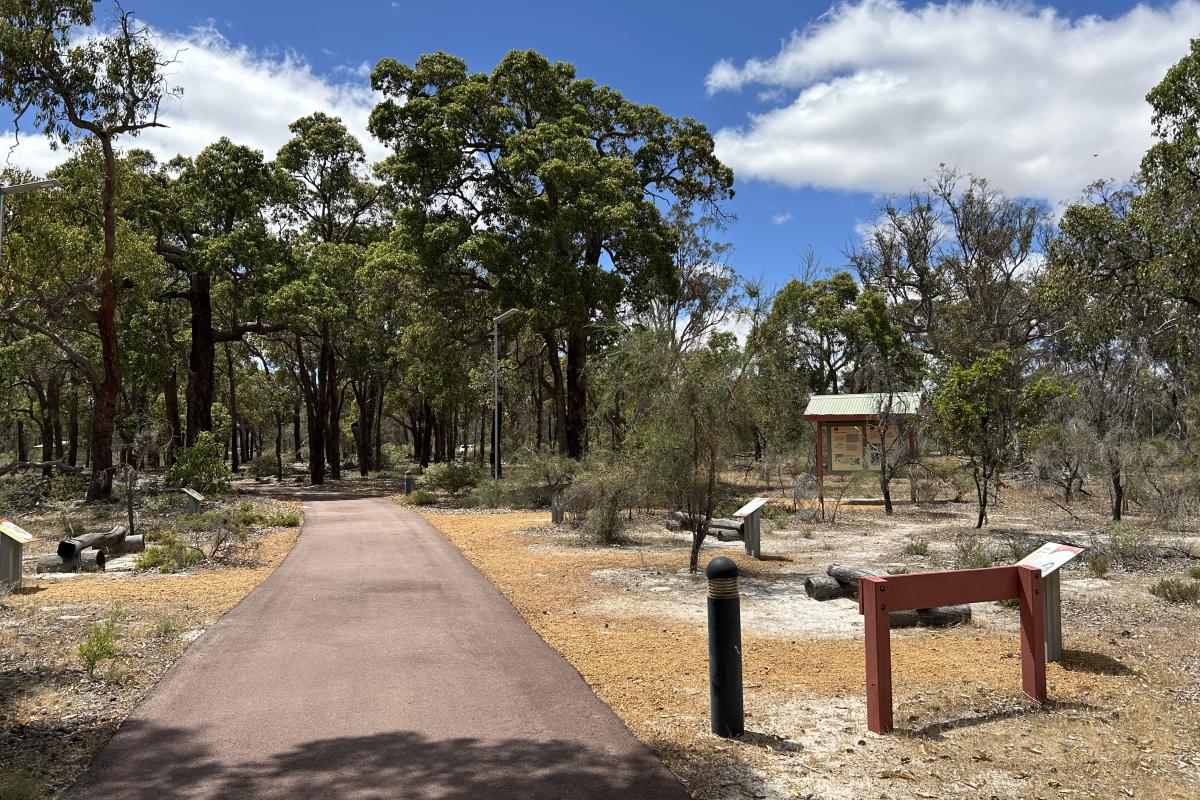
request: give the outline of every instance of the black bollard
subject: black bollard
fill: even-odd
[[[413,479],[410,471],[406,471],[403,478],[403,495],[410,495],[413,490]]]
[[[740,596],[738,584],[738,566],[731,559],[721,556],[710,561],[706,568],[707,590],[711,730],[714,734],[727,738],[741,736],[744,732],[743,682],[742,673],[740,617]]]

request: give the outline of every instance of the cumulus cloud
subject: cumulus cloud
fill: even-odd
[[[294,120],[319,110],[340,117],[360,140],[370,158],[377,159],[386,154],[383,147],[369,136],[365,125],[376,100],[369,86],[367,65],[353,64],[334,71],[339,80],[319,75],[305,59],[293,53],[262,53],[231,43],[210,26],[181,34],[159,34],[160,50],[169,55],[176,54],[177,62],[168,69],[170,83],[184,88],[183,98],[165,100],[159,118],[168,128],[148,130],[136,138],[123,138],[121,146],[147,148],[164,160],[178,154],[193,155],[222,136],[263,151],[269,159],[290,136],[287,126]],[[9,151],[15,137],[12,129],[0,133],[0,161],[42,173],[64,160],[65,153],[52,151],[43,136],[31,129],[32,115],[23,124],[19,146]]]
[[[774,225],[782,225],[791,220],[793,215],[789,212],[772,214],[771,220]]]
[[[893,0],[860,0],[835,6],[803,30],[796,31],[775,56],[737,64],[725,59],[713,65],[705,83],[710,93],[736,91],[749,85],[785,91],[795,99],[760,113],[751,113],[746,126],[722,129],[717,133],[718,153],[741,176],[792,185],[878,192],[899,192],[916,186],[942,162],[986,177],[1007,192],[1058,201],[1072,200],[1089,182],[1102,177],[1127,178],[1152,140],[1145,94],[1189,48],[1189,38],[1200,30],[1200,1],[1182,0],[1157,8],[1138,6],[1118,17],[1061,17],[1054,9],[980,1],[908,8]]]

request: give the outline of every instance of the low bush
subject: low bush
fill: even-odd
[[[45,796],[39,782],[35,777],[33,773],[26,769],[18,768],[0,778],[0,800],[38,800]]]
[[[166,530],[150,534],[150,538],[154,543],[147,546],[145,550],[136,556],[134,563],[136,570],[157,570],[163,573],[179,572],[190,568],[203,561],[204,555],[199,549],[183,542],[174,531]]]
[[[956,566],[960,569],[980,568],[989,567],[994,563],[987,544],[984,540],[976,537],[965,537],[959,539],[955,544]]]
[[[431,506],[436,504],[438,500],[438,496],[429,491],[419,489],[415,490],[404,498],[406,504],[417,506]]]
[[[266,527],[297,527],[301,525],[301,519],[299,514],[292,512],[281,512],[277,513],[269,514],[259,516],[260,523]]]
[[[478,485],[481,479],[481,471],[475,463],[445,462],[429,467],[422,479],[422,487],[428,491],[439,492],[444,492],[452,497],[456,497]]]
[[[277,463],[274,455],[264,454],[257,456],[245,465],[248,473],[255,478],[271,477],[277,475]]]
[[[1189,577],[1195,580],[1200,580],[1200,567],[1195,567],[1189,570]]]
[[[1090,574],[1094,577],[1099,578],[1106,578],[1111,568],[1111,559],[1106,554],[1096,551],[1091,551],[1087,556],[1085,560],[1085,565]]]
[[[1104,529],[1105,542],[1101,549],[1117,564],[1128,565],[1143,561],[1152,556],[1154,552],[1154,545],[1152,539],[1144,530],[1125,522],[1114,522]]]
[[[911,538],[905,545],[902,551],[904,555],[919,556],[928,556],[930,552],[930,544],[929,540],[921,538]]]
[[[1166,578],[1158,581],[1150,587],[1150,593],[1170,603],[1181,604],[1195,604],[1200,603],[1200,582],[1188,581],[1172,578]]]
[[[223,444],[207,431],[202,431],[192,447],[179,449],[176,453],[176,462],[167,472],[165,478],[169,485],[180,487],[190,487],[205,493],[221,493],[228,490],[233,475],[223,458]]]
[[[621,541],[623,526],[620,512],[629,499],[632,490],[629,479],[621,470],[601,466],[580,474],[568,489],[565,499],[565,510],[581,526],[586,539],[599,544],[613,544]]]
[[[116,624],[112,619],[91,625],[83,642],[79,645],[78,650],[81,659],[87,671],[88,676],[92,677],[99,662],[105,659],[113,657],[116,653]]]

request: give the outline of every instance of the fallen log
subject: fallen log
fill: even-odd
[[[51,554],[47,555],[43,555],[38,558],[35,570],[36,574],[49,573],[71,573],[79,571],[79,562],[75,560],[64,560],[59,556]]]
[[[969,623],[971,619],[971,606],[966,604],[931,608],[890,612],[890,628],[925,627],[946,627]]]
[[[846,596],[842,584],[837,580],[827,575],[810,575],[805,581],[805,591],[809,597],[819,601],[824,601]]]
[[[680,511],[673,511],[668,514],[669,519],[679,524],[685,529],[693,530],[704,521],[701,515],[689,515]],[[722,529],[742,532],[743,526],[741,521],[727,518],[711,518],[709,522],[709,530],[715,530]]]
[[[862,577],[875,577],[886,576],[886,572],[844,565],[832,564],[827,568],[827,575],[837,580],[843,587],[844,596],[856,599],[858,597],[859,581]]]
[[[65,561],[73,561],[85,550],[90,548],[107,549],[117,545],[125,538],[127,528],[123,525],[115,525],[109,532],[85,534],[60,541],[57,547],[57,554]]]
[[[106,548],[109,556],[144,552],[145,546],[144,535],[125,536],[119,543],[110,548]]]
[[[83,552],[80,556],[78,563],[80,572],[101,572],[105,571],[105,565],[107,557],[104,551],[100,550],[92,550]]]

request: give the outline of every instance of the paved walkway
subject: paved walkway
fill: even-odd
[[[111,740],[73,791],[72,798],[167,800],[175,798],[436,798],[440,800],[687,800],[683,787],[592,692],[572,667],[534,633],[501,594],[445,538],[416,515],[380,498],[340,498],[312,493],[305,497],[306,523],[294,550],[274,574],[195,642]]]

